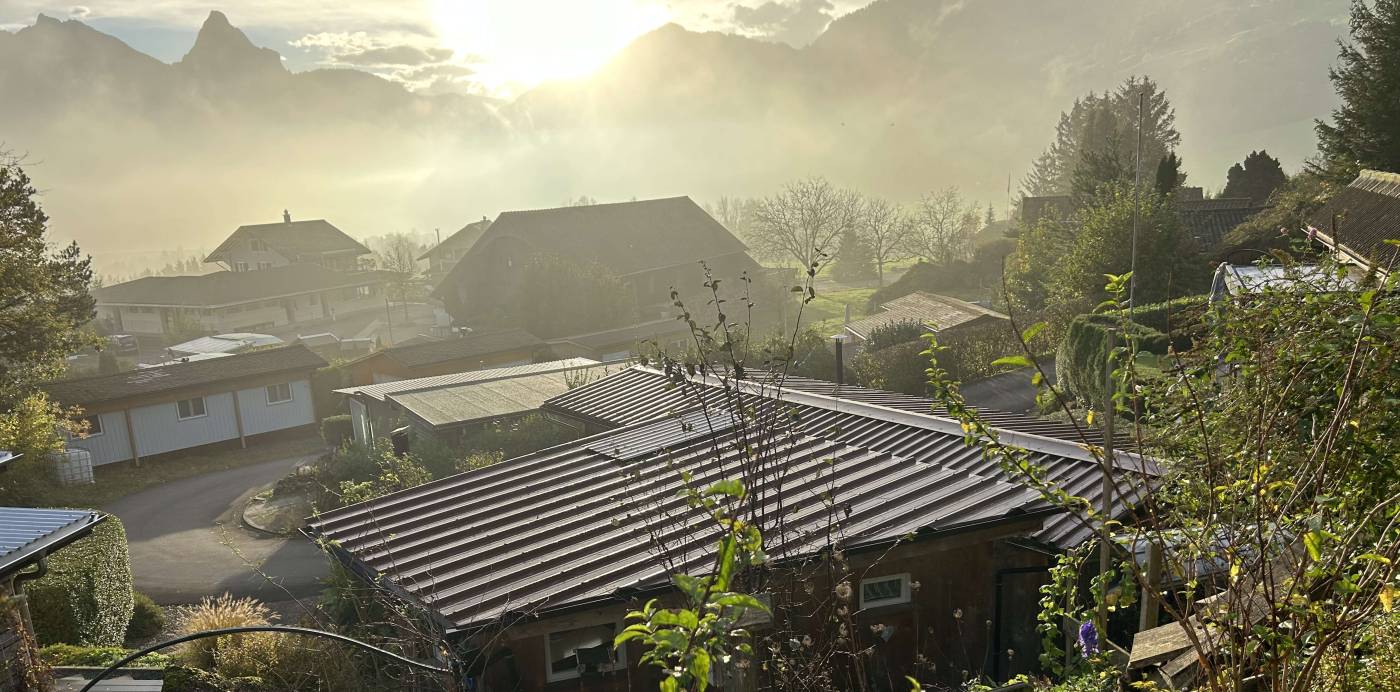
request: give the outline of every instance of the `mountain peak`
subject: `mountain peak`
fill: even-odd
[[[213,9],[203,24],[191,49],[177,65],[182,68],[203,76],[218,77],[232,77],[283,71],[280,55],[275,51],[254,45],[242,31],[232,25],[225,14]]]

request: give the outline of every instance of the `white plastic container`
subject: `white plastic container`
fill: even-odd
[[[64,486],[95,483],[90,451],[81,449],[72,449],[54,454],[50,457],[52,461],[51,473],[57,482]]]

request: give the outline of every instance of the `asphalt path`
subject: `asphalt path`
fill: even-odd
[[[279,601],[316,595],[330,566],[318,547],[301,537],[272,537],[243,528],[239,516],[246,499],[315,456],[297,456],[178,480],[128,495],[103,508],[123,521],[127,533],[135,588],[162,604],[196,603],[202,597],[230,593],[237,597],[249,596],[268,601]]]

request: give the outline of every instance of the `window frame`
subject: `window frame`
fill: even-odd
[[[859,606],[862,611],[868,608],[876,608],[910,603],[912,599],[911,586],[911,573],[899,573],[861,579],[859,586]],[[893,581],[898,579],[900,586],[900,595],[890,599],[880,599],[873,602],[867,601],[866,594],[867,585],[876,583]]]
[[[208,417],[207,403],[204,396],[196,396],[176,401],[177,417],[178,421],[185,421]],[[182,415],[181,405],[186,402],[190,402],[189,407],[192,414],[188,416]],[[196,414],[193,413],[194,409],[193,403],[197,399],[200,403],[200,413]]]
[[[105,428],[102,422],[101,414],[88,414],[82,418],[89,423],[88,432],[82,437],[85,439],[99,437],[105,434]]]
[[[270,384],[264,386],[265,394],[265,398],[267,406],[279,405],[293,402],[295,398],[293,389],[290,381]],[[287,395],[285,399],[280,399],[274,400],[272,397],[273,388],[285,387]]]
[[[546,683],[553,683],[579,679],[580,675],[577,666],[571,672],[556,673],[552,667],[553,659],[550,641],[552,635],[584,629],[609,625],[613,627],[613,636],[622,631],[623,623],[616,621],[605,621],[594,624],[572,627],[546,632],[543,637],[544,642],[544,662]],[[600,672],[615,672],[621,670],[625,670],[628,664],[626,656],[626,646],[617,649],[611,648],[611,641],[605,641],[604,645],[613,653],[614,661],[609,665],[602,668]]]

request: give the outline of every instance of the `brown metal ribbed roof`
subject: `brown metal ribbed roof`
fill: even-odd
[[[749,390],[789,406],[805,434],[832,439],[896,455],[922,463],[1017,482],[997,461],[985,458],[978,449],[966,445],[959,425],[931,400],[893,392],[790,376],[777,385],[754,384]],[[696,408],[701,397],[716,403],[721,395],[719,388],[690,380],[683,385],[650,368],[634,367],[547,401],[543,409],[602,426],[616,426],[673,415]],[[1096,429],[1084,429],[1082,438],[1073,425],[1030,418],[1019,414],[985,409],[978,412],[989,425],[1002,431],[1004,442],[1025,446],[1051,482],[1077,496],[1090,500],[1097,507],[1102,497],[1102,476],[1099,462],[1081,446],[1081,438],[1100,445],[1103,437]],[[1063,549],[1077,545],[1090,537],[1093,532],[1078,518],[1068,514],[1050,518],[1035,539]],[[1118,454],[1121,472],[1115,503],[1120,514],[1130,505],[1122,499],[1135,497],[1133,482],[1144,468],[1155,474],[1155,465],[1142,462],[1136,455]]]
[[[429,608],[451,627],[466,628],[525,613],[536,614],[608,599],[628,599],[638,591],[666,586],[669,572],[652,546],[653,538],[669,546],[684,571],[698,572],[708,568],[714,534],[708,518],[679,497],[682,470],[692,474],[696,488],[738,476],[738,434],[727,423],[713,427],[695,415],[644,422],[324,514],[308,526],[308,533],[330,540],[340,554],[373,578],[381,578]],[[748,443],[768,446],[775,468],[750,489],[772,522],[781,496],[785,530],[765,532],[766,549],[777,559],[808,555],[826,546],[826,528],[831,524],[845,549],[882,544],[911,535],[921,536],[1053,514],[1032,491],[1011,483],[832,439],[773,431]],[[834,489],[835,505],[823,501],[823,494]]]

